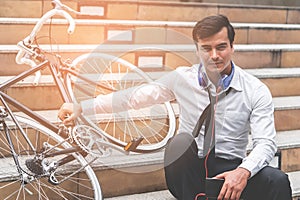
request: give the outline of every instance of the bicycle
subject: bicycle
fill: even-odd
[[[53,123],[5,93],[6,89],[29,76],[35,76],[34,84],[38,84],[42,70],[49,70],[64,102],[77,102],[74,86],[83,86],[78,89],[83,99],[92,95],[114,92],[151,81],[149,77],[137,67],[122,59],[111,55],[96,53],[81,55],[71,63],[68,59],[64,59],[58,54],[44,51],[36,41],[38,32],[46,21],[56,15],[62,16],[68,20],[69,24],[68,32],[73,33],[76,24],[68,12],[77,12],[66,6],[58,0],[53,0],[54,8],[43,15],[37,23],[28,37],[18,43],[20,50],[16,57],[17,64],[28,64],[31,68],[12,78],[0,85],[0,100],[2,104],[0,108],[0,160],[3,166],[0,175],[0,195],[6,199],[102,199],[103,195],[96,175],[91,166],[96,159],[110,155],[113,149],[124,153],[135,152],[139,153],[150,152],[161,149],[174,134],[175,124],[175,117],[169,101],[163,105],[166,109],[164,114],[156,119],[151,117],[151,113],[146,116],[143,109],[139,114],[135,114],[136,118],[132,119],[125,117],[118,113],[109,118],[105,115],[101,120],[94,120],[82,115],[70,127],[59,123]],[[97,69],[91,66],[85,74],[79,73],[82,68],[82,64],[92,60],[100,60],[105,70],[100,73],[105,76],[118,77],[123,76],[122,80],[113,77],[113,80],[103,79],[95,81],[93,77],[100,72],[91,73],[90,69]],[[162,133],[156,134],[157,129],[149,126],[149,120],[152,126],[156,121]],[[86,87],[91,85],[99,90],[91,94]],[[26,117],[19,116],[15,111],[25,114]],[[109,130],[110,126],[122,128]],[[122,129],[130,125],[131,129]],[[149,134],[151,139],[147,136],[141,133]]]

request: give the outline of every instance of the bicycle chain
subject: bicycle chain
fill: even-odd
[[[105,144],[110,142],[106,138],[98,133],[98,131],[91,127],[86,125],[78,125],[73,128],[72,132],[72,136],[77,145],[84,151],[96,157],[106,157],[110,155],[112,150],[107,146],[105,146]]]

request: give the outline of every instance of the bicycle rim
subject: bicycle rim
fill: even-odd
[[[143,141],[139,145],[134,151],[151,151],[159,149],[165,146],[170,137],[174,136],[175,130],[175,116],[171,104],[168,102],[151,106],[137,110],[128,110],[120,112],[116,112],[103,114],[97,114],[89,116],[84,116],[88,118],[88,123],[98,129],[100,134],[104,134],[110,140],[122,146],[126,146],[130,142],[135,139],[142,137]],[[79,102],[96,97],[98,95],[105,95],[113,92],[117,92],[151,82],[152,80],[147,74],[134,65],[120,58],[111,55],[100,53],[83,54],[73,61],[73,64],[80,75],[90,79],[98,85],[91,84],[80,79],[75,75],[68,74],[67,79],[68,90],[73,97],[73,102]]]
[[[68,148],[72,146],[67,142],[64,142],[64,139],[55,133],[33,121],[22,117],[15,117],[23,128],[30,140],[36,151],[31,150],[10,118],[4,119],[7,125],[15,148],[15,152],[18,156],[18,161],[20,162],[21,170],[26,175],[25,184],[22,184],[22,179],[13,160],[2,125],[0,125],[0,129],[1,133],[0,138],[0,161],[2,166],[0,172],[0,190],[1,198],[6,200],[15,199],[70,199],[102,199],[101,189],[96,176],[93,170],[82,155],[76,153],[72,153],[75,159],[67,164],[58,167],[55,171],[54,175],[58,181],[62,180],[67,177],[67,179],[56,185],[49,182],[48,183],[49,175],[43,174],[37,174],[28,168],[29,167],[25,163],[41,152],[43,147],[46,143],[50,145],[54,145],[62,143],[55,148],[60,149]],[[54,156],[56,157],[46,158],[44,160],[50,163],[61,158],[63,156]],[[74,174],[69,177],[68,176],[78,169],[83,169]]]

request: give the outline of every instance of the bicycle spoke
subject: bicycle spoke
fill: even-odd
[[[102,196],[100,188],[98,184],[97,178],[89,164],[80,154],[74,154],[74,159],[62,166],[50,165],[54,162],[59,163],[60,159],[66,157],[66,155],[62,155],[46,158],[40,155],[43,150],[52,150],[58,151],[72,147],[67,141],[48,129],[34,122],[24,118],[17,117],[17,118],[37,152],[28,151],[30,145],[26,145],[22,136],[12,124],[9,118],[4,120],[10,125],[9,128],[16,151],[22,174],[18,172],[15,164],[10,153],[2,153],[10,151],[3,151],[0,149],[2,157],[0,157],[0,162],[6,163],[1,167],[5,170],[0,171],[0,194],[5,199],[11,200],[20,199],[24,200],[28,199],[68,199],[72,198],[83,199],[94,199],[96,194],[99,198]],[[49,182],[49,172],[43,171],[47,169],[54,171],[55,175],[62,182],[55,185]],[[4,146],[1,148],[10,148],[7,144],[1,145],[7,141],[1,140],[0,146]],[[49,149],[44,149],[43,144],[48,143],[47,148]],[[43,165],[48,166],[48,168],[44,168]],[[42,160],[45,163],[42,165]]]
[[[159,111],[163,113],[151,112],[156,108],[151,106],[146,108],[134,110],[126,110],[122,112],[97,114],[93,116],[85,116],[89,118],[88,122],[93,122],[92,126],[98,126],[99,128],[98,134],[102,134],[109,139],[122,146],[126,146],[132,139],[142,137],[144,138],[137,148],[138,151],[149,151],[161,148],[165,145],[169,138],[172,137],[175,132],[175,117],[172,109],[169,103],[160,104]],[[76,58],[71,66],[75,66],[79,74],[86,77],[99,77],[93,80],[97,82],[102,83],[118,90],[117,92],[123,92],[127,89],[140,86],[145,83],[152,81],[145,73],[135,66],[120,58],[110,55],[99,53],[93,53],[89,54],[85,54]],[[96,87],[91,84],[86,83],[82,80],[78,80],[77,77],[69,73],[69,81],[76,80],[73,84],[69,82],[69,91],[74,97],[74,102],[79,102],[96,97],[98,95],[106,95],[111,93],[100,86]],[[82,90],[84,88],[88,91],[93,91],[93,95],[89,95]],[[113,102],[112,102],[112,104],[118,104]],[[121,98],[118,96],[115,98]]]

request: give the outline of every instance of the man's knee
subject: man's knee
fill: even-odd
[[[165,150],[165,166],[167,166],[173,163],[179,159],[183,157],[184,154],[187,154],[191,152],[192,150],[192,153],[197,154],[197,146],[195,142],[193,137],[191,135],[182,133],[182,134],[175,135],[169,142]]]
[[[283,189],[284,190],[290,188],[290,183],[288,175],[282,171],[276,168],[270,167],[266,167],[260,172],[262,173],[264,178],[266,178],[267,182],[272,188],[276,188],[279,190]]]
[[[181,133],[172,138],[168,144],[165,150],[165,175],[166,181],[168,188],[173,195],[178,199],[182,200],[189,199],[194,199],[197,193],[202,192],[204,187],[204,182],[205,172],[203,169],[203,162],[198,156],[198,148],[193,136],[187,134]]]
[[[290,187],[290,183],[289,178],[287,174],[280,170],[277,170],[277,173],[273,174],[272,177],[272,184],[273,186],[278,188],[278,189],[282,188],[283,189],[289,187]]]
[[[286,179],[287,175],[282,171],[279,169],[268,166],[264,168],[263,168],[261,172],[262,174],[263,172],[264,176],[270,177],[270,179],[274,180],[274,179],[278,180],[282,180]]]
[[[250,179],[244,192],[244,195],[245,199],[250,199],[250,200],[254,199],[273,200],[280,200],[282,199],[291,200],[291,191],[290,182],[288,176],[282,171],[276,168],[271,167],[267,166],[260,171],[254,176]]]

